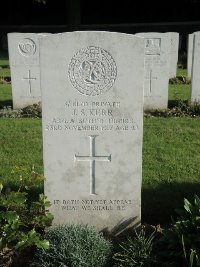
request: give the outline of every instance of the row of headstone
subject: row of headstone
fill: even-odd
[[[52,204],[50,211],[54,214],[54,224],[74,223],[93,224],[100,230],[107,230],[117,235],[124,230],[140,223],[141,217],[142,148],[143,124],[144,80],[145,76],[145,89],[156,104],[162,101],[163,105],[167,105],[161,96],[166,94],[165,82],[168,83],[169,76],[170,54],[170,34],[151,34],[141,33],[137,35],[108,32],[71,32],[46,36],[39,39],[39,47],[37,38],[31,38],[27,37],[22,41],[18,39],[18,46],[15,50],[22,59],[18,59],[17,64],[11,63],[11,70],[23,69],[18,74],[19,81],[26,82],[29,96],[33,91],[35,82],[40,80],[42,96],[43,153],[45,182],[45,193]],[[24,68],[18,62],[26,63]],[[155,81],[159,82],[154,91]],[[164,89],[157,93],[160,86]],[[37,68],[39,72],[31,72]]]
[[[176,76],[176,71],[178,56],[178,44],[179,34],[171,32],[172,33],[139,33],[135,35],[145,37],[145,73],[143,78],[144,80],[144,110],[160,108],[167,108],[168,100],[168,82],[169,78]],[[41,101],[40,76],[39,51],[38,38],[48,34],[20,33],[8,33],[9,57],[11,69],[13,104],[14,109],[18,109]]]

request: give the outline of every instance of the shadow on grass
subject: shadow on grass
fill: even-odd
[[[13,105],[13,102],[10,98],[9,100],[1,100],[0,103],[0,109],[2,109],[4,107],[11,107],[12,109]]]
[[[8,51],[0,50],[0,60],[8,60]]]
[[[200,183],[172,183],[166,184],[168,183],[164,183],[159,185],[155,188],[150,188],[149,185],[147,189],[145,186],[142,189],[142,223],[145,223],[155,225],[161,224],[161,226],[166,226],[170,224],[172,220],[170,219],[177,217],[177,212],[176,214],[175,209],[183,209],[184,203],[184,198],[186,198],[193,203],[194,198],[194,194],[200,196]]]
[[[8,65],[1,65],[0,69],[1,68],[2,69],[9,69],[11,67]]]
[[[179,103],[183,104],[188,105],[188,100],[182,100],[178,99],[176,100],[168,100],[168,108],[171,108],[169,109],[176,107],[177,107],[181,104]]]

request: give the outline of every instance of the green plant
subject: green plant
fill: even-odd
[[[169,261],[172,263],[177,263],[181,264],[183,262],[186,266],[191,267],[196,266],[200,266],[200,199],[196,194],[194,197],[194,204],[190,203],[187,199],[184,199],[184,209],[176,210],[179,216],[176,222],[175,220],[170,228],[163,231],[163,240],[166,244],[167,248],[167,258],[169,255]]]
[[[14,191],[0,183],[0,254],[1,260],[0,264],[6,264],[2,266],[10,266],[14,261],[20,257],[20,253],[25,249],[32,246],[48,248],[48,241],[43,239],[42,236],[45,227],[50,226],[53,218],[50,213],[45,213],[45,208],[49,207],[50,203],[43,194],[40,194],[37,201],[31,201],[28,197],[28,192],[34,184],[43,181],[43,176],[35,172],[33,167],[30,174],[26,168],[16,167],[13,172],[20,181],[18,188]]]
[[[143,227],[139,233],[136,232],[136,237],[132,238],[129,237],[128,240],[120,245],[121,251],[117,253],[113,256],[116,262],[115,267],[135,267],[133,266],[140,267],[148,267],[153,266],[151,265],[157,261],[153,255],[153,248],[154,232],[148,236],[146,234],[145,229],[144,231]]]
[[[1,109],[0,110],[0,117],[7,118],[31,118],[29,117],[36,118],[41,118],[42,116],[42,110],[41,103],[36,104],[30,105],[18,110],[13,110],[11,106],[5,106]]]
[[[14,110],[10,107],[12,106],[5,106],[1,109],[0,110],[0,117],[5,118],[19,118],[21,115],[21,111],[19,110]]]
[[[67,225],[61,226],[54,227],[48,230],[45,235],[45,238],[49,241],[50,245],[48,250],[40,249],[36,251],[35,260],[31,266],[37,267],[59,267],[63,266],[84,267],[101,267],[106,266],[109,257],[111,252],[111,244],[109,241],[105,240],[102,234],[97,232],[94,228],[86,225]]]

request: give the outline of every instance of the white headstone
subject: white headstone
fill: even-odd
[[[194,34],[199,33],[198,31],[193,33],[192,33],[188,35],[187,46],[187,69],[188,77],[191,77],[192,69],[193,52],[194,42]]]
[[[40,42],[42,103],[43,115],[43,134],[45,175],[46,179],[45,192],[52,204],[50,210],[54,215],[54,224],[71,223],[80,223],[94,225],[99,229],[106,229],[110,231],[115,227],[127,228],[140,222],[141,198],[143,110],[143,89],[144,39],[126,34],[107,32],[70,32],[42,38]]]
[[[144,110],[157,109],[162,109],[167,108],[168,104],[168,89],[169,77],[170,57],[171,41],[171,37],[170,33],[156,33],[149,32],[145,33],[139,33],[135,35],[145,37],[145,61],[144,84]]]
[[[200,32],[194,34],[193,49],[193,57],[192,64],[191,83],[191,103],[198,102],[200,103]]]
[[[192,33],[188,35],[187,46],[187,69],[188,77],[191,77],[192,61],[193,51],[193,40],[194,34]]]
[[[177,69],[178,57],[179,41],[179,33],[175,32],[169,32],[171,36],[171,41],[170,58],[170,74],[169,78],[177,77],[176,76]]]
[[[13,106],[14,109],[19,109],[24,107],[30,105],[37,103],[41,101],[40,78],[39,55],[39,50],[38,37],[44,34],[26,33],[8,33],[9,62],[10,63],[11,73],[12,90]]]

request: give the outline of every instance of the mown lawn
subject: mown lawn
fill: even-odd
[[[0,84],[0,91],[1,89],[0,94],[0,101],[11,100],[12,98],[11,85],[9,84]]]
[[[143,171],[142,200],[142,218],[144,222],[155,224],[166,224],[170,221],[170,217],[173,213],[175,208],[183,207],[183,198],[186,197],[192,200],[194,192],[200,195],[200,170],[199,166],[200,160],[200,140],[199,136],[200,128],[200,118],[154,118],[144,118]],[[8,184],[16,184],[19,178],[10,173],[15,166],[24,166],[28,168],[35,165],[36,170],[43,174],[42,145],[42,132],[40,119],[0,119],[0,160],[1,164],[0,173],[0,180]]]
[[[1,50],[0,52],[0,77],[10,77],[10,73],[9,62],[7,53],[4,52],[3,54]]]
[[[17,179],[11,175],[12,169],[16,166],[21,166],[26,167],[31,169],[34,164],[40,173],[43,173],[42,148],[42,144],[41,119],[10,119],[0,118],[0,148],[0,160],[1,164],[0,173],[0,180],[7,183],[16,183]]]
[[[143,220],[148,222],[157,223],[164,223],[168,221],[175,208],[183,207],[183,198],[185,197],[191,199],[194,193],[199,194],[200,196],[200,170],[199,166],[200,158],[200,140],[199,136],[200,126],[200,118],[149,118],[144,121],[143,169],[142,208]]]
[[[177,76],[181,76],[182,75],[183,76],[187,76],[187,69],[177,68]]]
[[[170,103],[170,101],[179,100],[189,100],[190,98],[190,84],[181,84],[179,85],[175,84],[169,84],[168,99]]]

